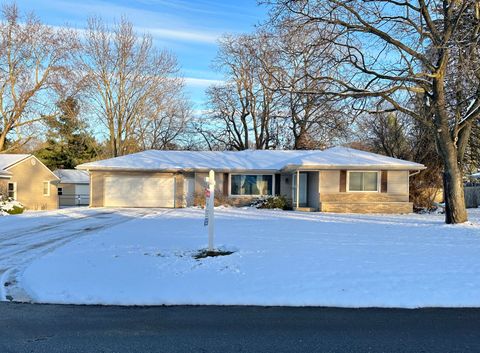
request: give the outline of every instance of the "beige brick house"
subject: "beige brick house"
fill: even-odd
[[[33,210],[39,210],[54,209],[58,208],[57,184],[58,178],[39,160],[35,156],[27,154],[0,154],[0,191],[20,202],[28,209]]]
[[[336,147],[321,151],[250,150],[237,152],[197,151],[162,151],[152,150],[115,158],[84,164],[76,168],[90,172],[90,207],[182,207],[194,205],[195,195],[202,195],[205,185],[204,179],[212,168],[216,173],[216,193],[222,195],[235,204],[245,204],[263,195],[284,195],[295,209],[310,211],[368,213],[412,213],[412,205],[409,201],[409,176],[426,167],[420,164],[344,147]]]

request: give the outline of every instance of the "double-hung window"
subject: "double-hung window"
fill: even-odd
[[[349,171],[348,174],[348,191],[353,192],[378,192],[379,188],[378,187],[378,182],[379,180],[378,175],[379,173],[375,171]]]
[[[17,199],[17,183],[15,182],[9,182],[7,186],[7,194],[8,198],[15,200]]]
[[[44,181],[43,184],[43,196],[50,196],[50,181]]]
[[[233,196],[252,196],[269,195],[273,195],[273,175],[256,175],[236,174],[232,174],[230,181],[230,194]]]

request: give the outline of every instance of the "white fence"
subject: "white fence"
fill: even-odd
[[[62,194],[64,195],[59,195],[59,205],[62,206],[88,206],[89,204],[89,195],[83,194]]]

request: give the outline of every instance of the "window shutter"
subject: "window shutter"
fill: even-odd
[[[224,173],[223,176],[223,196],[228,196],[229,194],[229,175],[228,173]]]
[[[381,173],[381,193],[387,193],[388,189],[388,181],[387,183],[388,177],[388,171],[384,170]]]
[[[281,191],[281,174],[275,174],[275,189],[274,191],[275,195],[280,195]]]
[[[346,192],[347,173],[347,171],[345,170],[341,170],[340,173],[340,186],[339,188],[340,192]]]

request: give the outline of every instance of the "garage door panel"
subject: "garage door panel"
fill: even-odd
[[[105,206],[110,207],[174,207],[174,178],[170,176],[107,176],[105,179]]]

